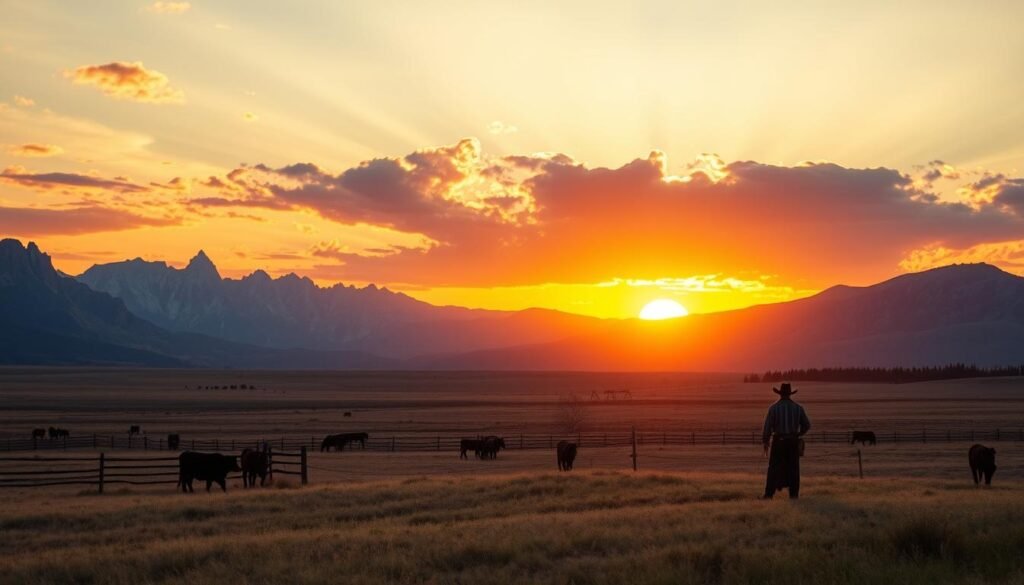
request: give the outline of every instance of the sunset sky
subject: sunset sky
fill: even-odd
[[[540,306],[605,317],[635,316],[652,299],[674,299],[698,313],[803,297],[836,283],[869,284],[898,274],[956,262],[983,261],[1024,273],[1024,10],[1023,2],[644,2],[605,7],[596,2],[111,1],[107,2],[4,1],[0,47],[0,235],[35,241],[69,275],[93,265],[139,256],[181,267],[202,248],[226,276],[239,277],[261,267],[275,276],[295,271],[320,283],[376,283],[434,303],[508,309]]]

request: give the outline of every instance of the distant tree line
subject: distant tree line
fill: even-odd
[[[960,363],[939,366],[876,368],[861,367],[796,369],[767,371],[762,374],[750,374],[744,376],[743,381],[749,383],[771,383],[787,381],[821,381],[903,383],[968,378],[995,377],[1024,376],[1024,365],[995,367],[982,367]]]

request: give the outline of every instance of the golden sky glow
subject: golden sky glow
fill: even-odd
[[[653,299],[671,299],[697,314],[805,296],[836,283],[867,284],[905,272],[960,261],[989,261],[1014,272],[1024,271],[1024,39],[1017,29],[1024,15],[1020,2],[901,3],[567,3],[163,1],[62,2],[39,0],[5,4],[0,41],[0,235],[36,241],[65,273],[78,274],[90,265],[138,256],[180,266],[203,248],[226,276],[241,276],[261,267],[274,276],[294,271],[322,284],[375,282],[434,303],[506,309],[540,306],[604,317],[633,317]]]

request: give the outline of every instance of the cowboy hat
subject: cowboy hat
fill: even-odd
[[[782,383],[780,388],[773,388],[773,392],[782,396],[788,396],[797,393],[797,390],[793,390],[790,383]]]

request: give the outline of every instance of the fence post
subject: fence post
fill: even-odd
[[[395,446],[396,440],[395,442],[395,438],[393,435],[391,442],[391,452],[394,452],[395,450]]]
[[[285,446],[284,437],[281,437],[280,442],[281,450],[283,451],[285,450]]]
[[[101,452],[99,456],[98,483],[98,493],[102,494],[104,490],[105,460],[105,454]]]
[[[307,453],[307,449],[303,445],[300,449],[301,480],[301,485],[307,485],[308,483]]]
[[[96,449],[97,445],[97,438],[95,432],[93,435],[93,448]]]
[[[144,436],[144,450],[148,450],[148,436]]]
[[[995,440],[998,441],[1000,441],[1000,430],[998,427],[996,430],[996,436]]]
[[[268,477],[272,484],[273,481],[273,456],[272,447],[268,443],[267,447],[268,465]]]
[[[195,439],[192,439],[192,450],[195,450]]]
[[[922,429],[922,443],[926,443],[927,441],[927,431],[926,429]]]
[[[34,435],[33,437],[33,450],[36,450],[37,448],[37,439]],[[10,440],[8,440],[8,444],[10,444]]]
[[[215,439],[214,444],[214,451],[219,451],[219,439]]]
[[[233,438],[231,441],[231,451],[234,451],[235,449],[235,441]]]
[[[859,447],[857,450],[859,477],[861,479],[863,479],[863,474],[862,457],[861,450]]]
[[[441,450],[440,445],[440,436],[437,436],[436,441],[436,450],[439,451]]]
[[[521,432],[520,437],[520,449],[521,451],[524,447],[524,442],[523,435]]]
[[[68,438],[66,434],[63,438],[63,450],[67,451],[67,440]]]
[[[632,453],[631,455],[633,467],[633,471],[636,472],[638,469],[637,444],[637,438],[636,431],[635,427],[631,427],[632,445]]]

